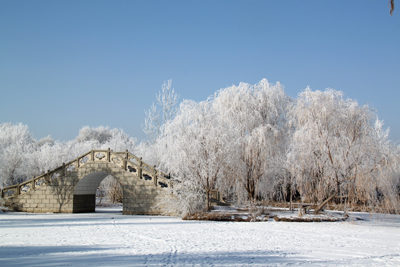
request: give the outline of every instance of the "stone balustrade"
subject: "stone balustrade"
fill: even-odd
[[[127,150],[124,152],[115,152],[109,149],[105,150],[92,150],[52,170],[48,170],[46,173],[19,184],[5,187],[1,190],[1,197],[4,198],[13,197],[27,193],[32,190],[43,185],[50,184],[52,180],[59,177],[63,177],[68,173],[72,172],[90,162],[109,162],[126,171],[132,173],[141,179],[149,180],[153,181],[154,186],[162,188],[171,187],[172,189],[174,182],[170,176],[161,171],[156,169],[156,166],[152,166],[142,161],[142,159],[134,155]]]

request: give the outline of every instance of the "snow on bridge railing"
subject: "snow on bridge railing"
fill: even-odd
[[[4,187],[1,191],[1,198],[12,197],[24,194],[44,184],[50,184],[52,179],[56,179],[59,177],[63,177],[69,173],[74,172],[77,168],[81,167],[90,162],[104,162],[111,163],[119,167],[125,171],[129,172],[141,179],[153,182],[154,186],[164,188],[168,187],[173,188],[173,184],[175,183],[171,177],[162,171],[156,169],[156,166],[152,166],[142,161],[142,159],[132,154],[127,150],[124,152],[115,152],[109,149],[105,150],[92,150],[74,159],[63,165],[52,170],[49,170],[43,174],[20,184]]]

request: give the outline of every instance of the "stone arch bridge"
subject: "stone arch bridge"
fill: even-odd
[[[174,183],[170,176],[145,163],[139,158],[127,151],[123,152],[116,152],[109,150],[92,150],[61,166],[42,175],[20,184],[3,188],[1,194],[6,206],[11,207],[18,211],[35,212],[41,213],[46,212],[57,212],[68,213],[95,212],[95,193],[100,183],[106,176],[111,175],[120,183],[123,191],[123,215],[137,214],[157,215],[167,213],[167,201],[174,197],[172,191]]]

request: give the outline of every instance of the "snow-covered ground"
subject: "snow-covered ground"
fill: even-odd
[[[101,212],[82,214],[50,214],[0,213],[0,266],[220,266],[350,266],[400,266],[400,216],[390,215],[375,215],[371,217],[366,213],[357,213],[364,221],[310,223],[278,222],[271,220],[267,222],[230,222],[184,221],[179,218],[158,216],[124,216],[115,208],[96,209]]]

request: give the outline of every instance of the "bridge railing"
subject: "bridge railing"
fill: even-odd
[[[174,183],[170,176],[165,173],[161,171],[156,169],[156,166],[152,166],[142,161],[142,159],[126,151],[125,159],[127,160],[126,170],[135,173],[139,178],[144,179],[149,181],[152,180],[155,186],[160,186],[161,188],[170,187],[172,188]],[[122,152],[117,152],[120,153]]]
[[[92,150],[52,170],[49,170],[43,174],[20,184],[4,187],[1,191],[1,197],[12,197],[24,194],[44,184],[50,184],[52,179],[56,179],[59,177],[63,177],[68,174],[75,171],[79,168],[90,162],[106,162],[111,163],[122,169],[135,175],[139,178],[153,183],[157,187],[165,188],[167,187],[172,188],[174,182],[170,176],[161,171],[156,169],[156,166],[152,166],[142,161],[142,159],[132,154],[127,150],[124,152],[115,152],[109,149],[105,150]]]

